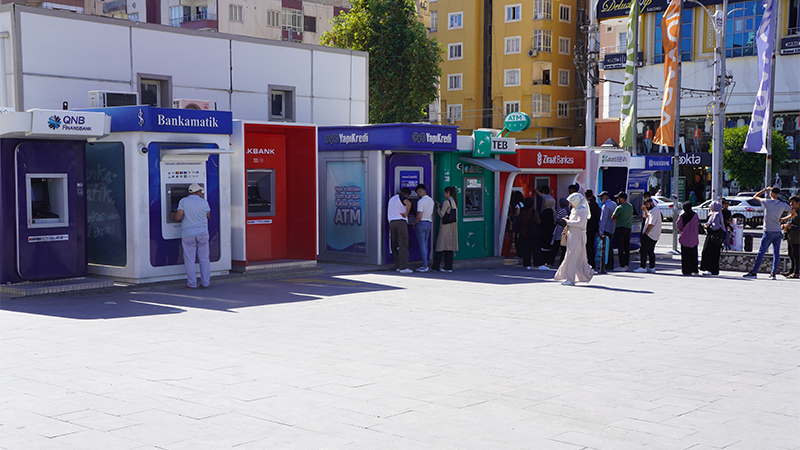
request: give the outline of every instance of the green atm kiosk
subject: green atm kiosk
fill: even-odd
[[[442,192],[446,186],[454,186],[457,191],[457,200],[459,208],[458,220],[459,248],[454,259],[459,260],[485,258],[499,255],[499,250],[496,246],[495,231],[499,225],[500,206],[498,186],[501,172],[514,172],[520,169],[496,158],[501,154],[515,153],[515,139],[501,137],[496,130],[475,130],[472,136],[459,136],[457,145],[458,151],[454,153],[435,153],[434,157],[436,184],[437,188],[433,196],[436,201],[443,202]]]

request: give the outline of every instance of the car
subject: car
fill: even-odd
[[[728,209],[731,213],[733,218],[738,220],[743,224],[752,228],[756,228],[763,223],[764,208],[759,201],[752,198],[742,197],[724,197],[729,205]],[[713,200],[708,200],[692,208],[697,215],[700,222],[706,222],[710,213],[709,206]]]
[[[737,198],[744,198],[753,197],[758,193],[756,192],[741,192],[736,195]],[[787,196],[782,192],[779,195],[778,199],[783,202],[788,204],[789,200],[789,197]],[[760,198],[766,198],[767,194],[766,192],[762,194]]]
[[[651,198],[654,202],[656,207],[658,207],[664,221],[670,221],[673,219],[673,215],[674,205],[671,199],[667,197],[661,196],[652,196]]]

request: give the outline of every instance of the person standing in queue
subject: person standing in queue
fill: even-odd
[[[713,236],[724,233],[724,226],[722,212],[722,206],[718,201],[714,201],[708,206],[711,212],[705,225],[706,235],[701,261],[701,267],[704,276],[714,276],[719,275],[719,271],[720,255],[723,243],[716,240]]]
[[[589,206],[590,213],[586,228],[587,234],[587,243],[586,241],[587,257],[588,261],[592,269],[596,269],[595,258],[596,260],[596,252],[595,241],[598,236],[601,213],[601,209],[597,202],[592,190],[587,188],[585,191],[585,197]]]
[[[800,278],[800,215],[795,214],[793,218],[789,214],[780,220],[785,223],[781,226],[786,234],[789,255],[791,263],[791,267],[789,271],[781,274],[787,278],[791,278],[795,279]],[[800,197],[794,195],[789,200],[790,206],[796,214],[800,210]]]
[[[432,219],[434,208],[434,202],[431,197],[427,195],[425,184],[418,184],[415,189],[419,199],[417,202],[417,211],[416,220],[413,226],[420,249],[422,266],[416,270],[423,273],[429,271],[428,261],[429,251],[429,243],[432,227]]]
[[[453,270],[453,262],[454,252],[458,250],[458,245],[457,214],[458,210],[455,187],[449,186],[444,189],[444,201],[441,205],[437,205],[437,213],[441,219],[437,240],[435,248],[434,259],[431,270],[451,273]],[[451,221],[445,217],[451,217],[451,210],[455,216],[455,220]],[[439,269],[443,258],[444,260],[444,269]]]
[[[175,221],[181,222],[182,243],[184,263],[187,274],[187,287],[193,289],[197,288],[197,275],[194,262],[199,262],[200,272],[200,288],[206,288],[210,287],[210,256],[208,222],[210,215],[210,205],[202,196],[202,188],[196,183],[192,183],[188,189],[189,195],[180,200],[176,211],[172,212],[172,216]]]
[[[654,204],[652,198],[647,198],[642,205],[642,209],[646,211],[646,218],[642,226],[640,254],[640,268],[633,271],[639,273],[655,273],[655,246],[661,234],[662,226],[662,217],[660,211]],[[648,258],[650,267],[646,267]]]
[[[607,247],[605,251],[608,255],[608,260],[606,266],[605,265],[606,270],[613,270],[614,266],[613,247],[613,241],[615,229],[615,223],[612,217],[617,205],[610,197],[610,194],[606,191],[602,191],[599,196],[601,204],[601,217],[599,227],[599,235],[606,243]],[[603,251],[601,247],[600,251]],[[598,268],[600,271],[602,268]]]
[[[402,273],[413,273],[408,267],[409,241],[408,226],[407,218],[412,205],[408,198],[411,194],[410,188],[405,187],[401,189],[400,193],[390,198],[387,209],[387,214],[389,222],[390,235],[394,264],[396,271]]]
[[[551,270],[547,263],[551,260],[552,246],[552,240],[555,228],[555,217],[554,210],[555,200],[549,196],[544,200],[542,210],[540,213],[540,234],[539,243],[541,251],[541,265],[537,266],[537,270]]]
[[[682,204],[683,212],[679,217],[675,225],[680,234],[678,239],[681,246],[681,262],[683,275],[690,275],[698,273],[698,256],[699,234],[699,218],[692,208],[691,202],[687,201]]]
[[[617,196],[619,204],[614,211],[612,218],[615,222],[614,240],[615,240],[618,250],[619,267],[613,270],[623,272],[628,271],[628,266],[630,258],[630,245],[632,226],[633,206],[627,202],[628,195],[624,192],[620,192]]]

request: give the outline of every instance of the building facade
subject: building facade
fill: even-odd
[[[579,27],[584,19],[583,1],[574,0],[527,0],[499,2],[468,0],[439,0],[430,3],[431,36],[437,39],[445,51],[438,106],[431,113],[431,121],[459,125],[463,134],[479,128],[502,128],[505,115],[517,111],[527,113],[533,119],[530,129],[516,135],[517,140],[581,144],[583,132],[583,115],[585,98],[575,68],[575,49],[579,42]]]

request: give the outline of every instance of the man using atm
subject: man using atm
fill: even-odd
[[[173,213],[173,219],[181,223],[184,264],[187,272],[187,287],[193,289],[197,288],[197,281],[195,265],[196,256],[200,267],[201,288],[208,288],[210,284],[210,257],[208,223],[210,216],[210,207],[207,201],[201,197],[202,189],[197,183],[192,183],[188,189],[189,195],[181,199],[178,205],[178,209]]]

